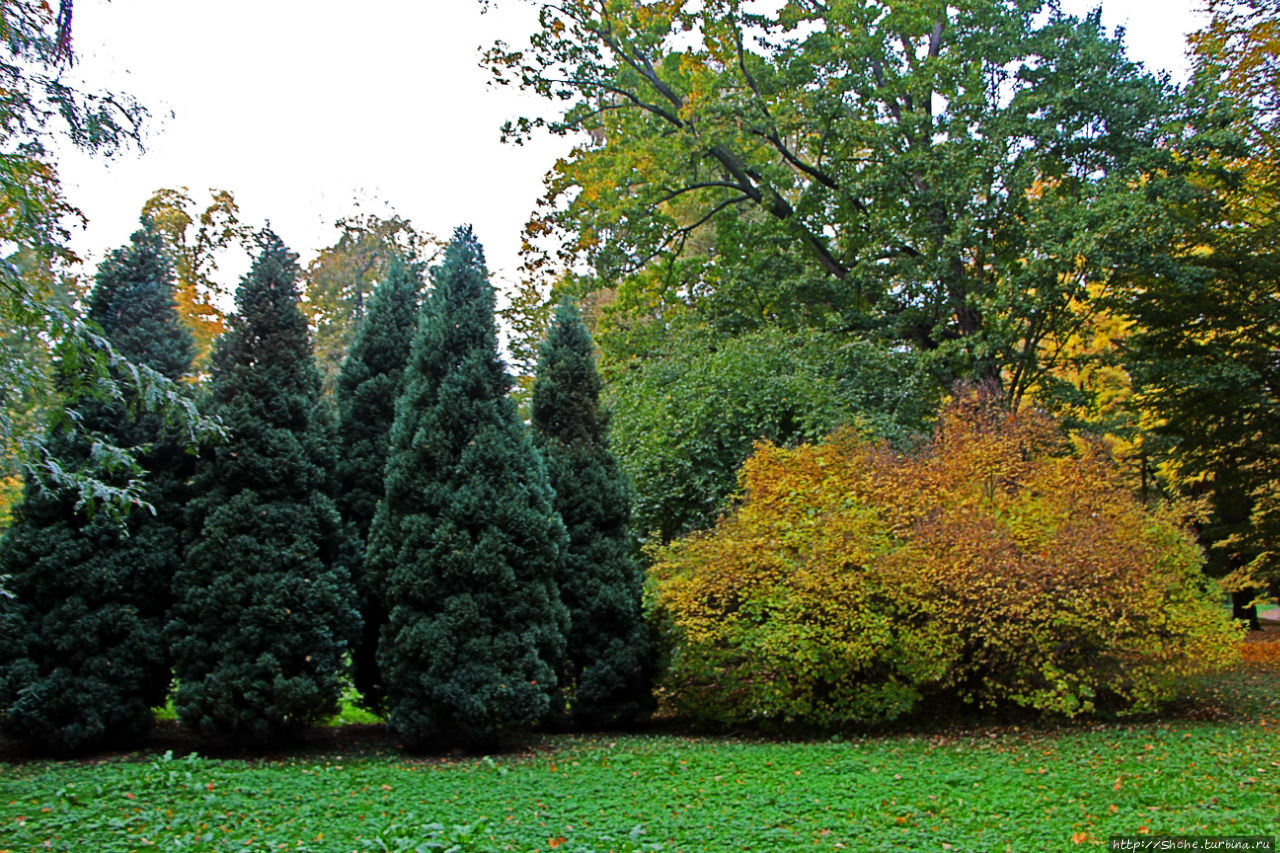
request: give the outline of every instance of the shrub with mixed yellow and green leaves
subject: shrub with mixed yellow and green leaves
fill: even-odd
[[[656,615],[671,647],[662,693],[676,711],[696,719],[735,724],[797,721],[824,727],[890,720],[916,710],[925,698],[952,698],[981,707],[1017,706],[1071,716],[1105,708],[1134,712],[1148,711],[1175,693],[1179,678],[1229,664],[1236,657],[1236,634],[1200,570],[1202,555],[1185,530],[1177,508],[1148,509],[1127,492],[1105,452],[1090,443],[1066,439],[1050,420],[1032,413],[1013,414],[975,394],[960,397],[944,411],[932,441],[907,455],[843,432],[820,444],[789,449],[761,443],[742,471],[742,503],[711,531],[687,537],[660,551],[653,570]]]

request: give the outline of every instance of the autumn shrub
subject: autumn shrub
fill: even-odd
[[[1106,708],[1129,712],[1149,711],[1174,694],[1180,678],[1234,661],[1237,637],[1200,570],[1202,558],[1175,508],[1147,509],[1128,492],[1102,449],[1083,441],[1066,439],[1050,420],[1033,413],[1013,414],[978,395],[964,395],[944,410],[932,440],[907,455],[845,431],[819,444],[784,449],[763,442],[743,468],[741,503],[710,531],[686,537],[659,551],[653,569],[654,615],[667,640],[669,660],[661,695],[677,711],[695,719],[733,724],[799,722],[825,727],[891,720],[917,710],[925,700],[952,699],[983,708],[1016,706],[1070,716]]]

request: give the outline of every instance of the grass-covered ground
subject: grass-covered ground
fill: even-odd
[[[409,758],[391,750],[376,728],[352,729],[362,735],[321,740],[289,759],[222,760],[141,753],[76,762],[13,762],[0,765],[0,851],[267,850],[346,851],[626,851],[837,850],[878,851],[1049,851],[1101,845],[1114,834],[1275,835],[1280,827],[1280,647],[1254,652],[1238,672],[1198,685],[1196,698],[1166,720],[1119,723],[944,728],[815,742],[787,742],[672,736],[545,737],[516,753],[488,758]]]

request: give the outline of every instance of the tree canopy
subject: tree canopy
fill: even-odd
[[[1151,202],[1133,222],[1140,239],[1133,253],[1121,258],[1120,270],[1128,286],[1117,293],[1119,307],[1134,325],[1126,343],[1126,357],[1138,390],[1137,404],[1152,414],[1150,431],[1163,442],[1177,488],[1209,499],[1211,514],[1201,528],[1213,575],[1230,575],[1237,589],[1261,581],[1280,591],[1280,496],[1275,489],[1280,455],[1280,275],[1280,179],[1276,88],[1280,83],[1280,18],[1274,4],[1242,0],[1210,2],[1211,22],[1192,39],[1195,72],[1187,100],[1183,134],[1172,143],[1165,167],[1149,176],[1145,190]]]
[[[107,514],[85,512],[74,488],[51,488],[29,476],[14,525],[0,542],[0,574],[9,575],[13,602],[0,601],[0,659],[0,725],[52,752],[77,752],[95,746],[130,743],[151,728],[154,707],[164,704],[170,681],[170,662],[164,634],[172,580],[181,559],[184,530],[182,515],[192,460],[175,441],[177,435],[159,416],[111,401],[75,401],[88,426],[129,450],[148,471],[141,497],[152,505],[152,512],[133,512],[122,524]],[[87,314],[122,356],[174,380],[189,371],[194,347],[175,310],[172,275],[158,234],[149,226],[135,233],[129,246],[113,251],[99,267]],[[62,458],[77,463],[93,451],[83,434],[56,436],[51,447]]]
[[[738,312],[759,322],[800,301],[821,323],[843,329],[890,328],[894,338],[935,354],[948,378],[999,377],[1016,400],[1046,367],[1040,342],[1076,320],[1067,303],[1086,296],[1085,282],[1107,279],[1109,242],[1117,238],[1110,197],[1129,193],[1176,104],[1171,88],[1126,58],[1121,41],[1103,32],[1097,12],[1080,20],[1034,0],[971,3],[790,0],[768,15],[739,0],[640,2],[572,1],[544,6],[539,29],[522,50],[497,44],[486,57],[495,74],[565,106],[559,115],[513,121],[506,132],[517,138],[541,126],[581,140],[548,176],[548,192],[527,230],[532,247],[549,240],[563,263],[588,260],[604,286],[644,271],[666,283],[672,299],[693,302],[730,294]],[[760,246],[774,247],[794,275],[759,275]]]

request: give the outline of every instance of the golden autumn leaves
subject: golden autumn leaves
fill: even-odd
[[[1103,707],[1147,711],[1171,695],[1179,677],[1224,666],[1237,657],[1236,636],[1201,577],[1201,556],[1174,509],[1149,510],[1130,495],[1106,454],[1086,442],[1069,440],[1047,419],[1032,413],[1014,414],[976,396],[962,396],[944,411],[932,441],[906,454],[845,431],[821,444],[788,449],[762,443],[742,471],[743,502],[712,531],[682,540],[661,551],[655,567],[657,612],[674,650],[664,689],[666,700],[692,716],[724,722],[806,722],[822,726],[889,720],[913,712],[926,697],[986,706],[1017,706],[1071,716]]]

